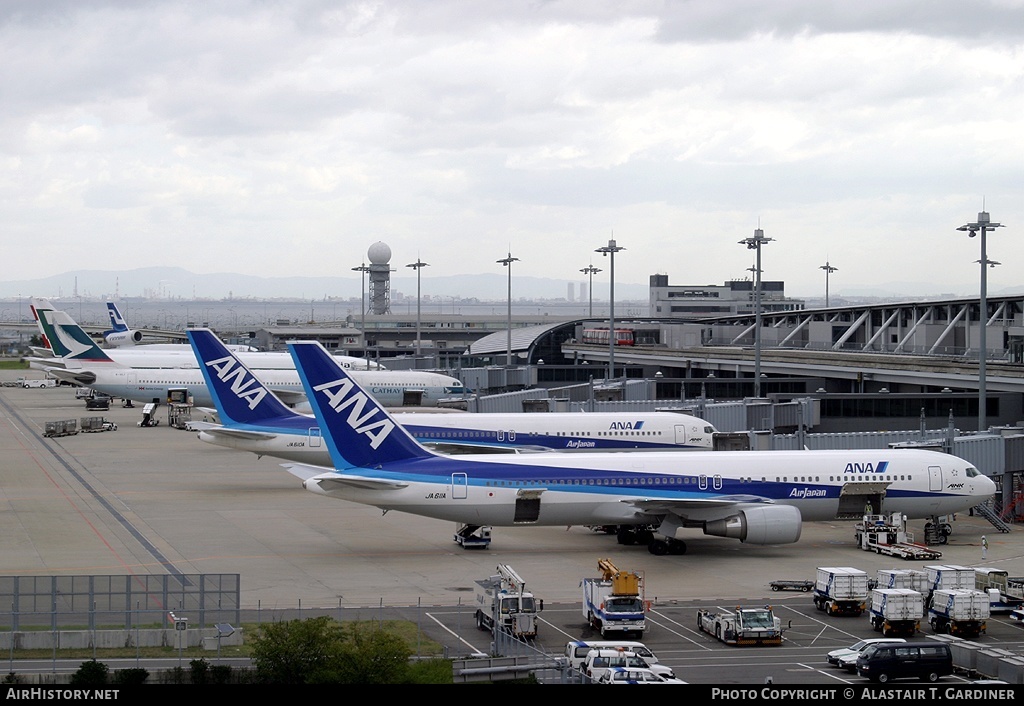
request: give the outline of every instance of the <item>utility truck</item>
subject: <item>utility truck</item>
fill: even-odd
[[[887,637],[913,637],[920,628],[920,622],[924,615],[924,597],[920,592],[907,588],[874,588],[871,593],[870,599],[869,618],[873,629]]]
[[[543,608],[543,601],[535,598],[525,587],[525,582],[512,567],[500,563],[497,567],[497,574],[477,582],[476,599],[477,603],[476,620],[478,629],[494,632],[495,627],[520,639],[531,639],[536,637],[539,623],[539,613]]]
[[[860,523],[856,524],[855,536],[859,547],[864,550],[909,560],[920,559],[936,559],[942,557],[942,553],[914,540],[913,535],[907,531],[907,519],[901,512],[890,515],[865,515]]]
[[[700,630],[729,645],[780,645],[782,641],[781,619],[775,616],[770,606],[761,608],[746,608],[736,607],[734,612],[697,609],[697,623]]]
[[[945,633],[967,639],[976,638],[987,631],[987,620],[990,616],[990,604],[987,592],[970,589],[938,589],[933,592],[931,605],[928,612],[931,627],[934,633]]]
[[[643,576],[637,572],[620,571],[609,559],[600,559],[597,564],[603,575],[598,578],[584,578],[581,583],[583,594],[582,612],[588,623],[604,637],[611,635],[641,634],[647,629],[646,614],[649,606],[644,596]]]
[[[859,616],[865,611],[869,593],[867,573],[862,570],[850,567],[818,567],[813,597],[815,608],[831,615],[848,615]]]

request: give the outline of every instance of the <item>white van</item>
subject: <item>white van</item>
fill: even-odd
[[[646,662],[653,665],[659,663],[657,656],[643,643],[638,641],[592,640],[577,640],[567,642],[564,654],[570,667],[582,671],[588,653],[595,649],[622,649],[630,651],[644,658]]]

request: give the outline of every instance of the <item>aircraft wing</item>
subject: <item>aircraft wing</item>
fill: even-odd
[[[325,493],[335,489],[353,488],[371,490],[396,490],[408,487],[407,482],[378,479],[327,471],[322,467],[311,466],[300,464],[282,464],[289,472],[303,480],[304,487],[319,486]]]
[[[192,421],[187,424],[188,429],[194,431],[200,431],[215,437],[222,437],[254,441],[268,440],[277,438],[277,434],[244,429],[226,427],[222,425],[208,422],[196,421]]]
[[[82,385],[87,386],[95,383],[96,379],[95,373],[81,369],[68,369],[50,366],[42,368],[54,378],[77,385]]]
[[[622,501],[647,514],[658,515],[672,514],[684,516],[693,512],[734,507],[739,505],[762,504],[775,504],[771,499],[753,495],[724,495],[715,497],[678,500],[637,498]]]
[[[307,403],[307,399],[304,393],[289,389],[281,389],[270,387],[271,391],[286,405],[293,407],[300,404]]]

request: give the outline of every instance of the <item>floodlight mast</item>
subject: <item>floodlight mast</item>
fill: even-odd
[[[756,228],[753,236],[740,241],[738,243],[746,245],[748,249],[756,250],[756,264],[753,270],[755,274],[755,360],[754,383],[754,398],[761,397],[761,309],[761,246],[766,243],[773,242],[772,238],[765,237],[762,229]]]
[[[623,246],[617,246],[615,239],[610,239],[607,246],[604,246],[595,250],[605,256],[610,256],[610,278],[609,311],[609,365],[608,380],[614,379],[614,375],[615,367],[614,360],[616,340],[615,330],[614,307],[614,261],[615,253],[625,249]]]
[[[978,221],[960,226],[956,230],[966,232],[970,237],[974,237],[980,233],[980,244],[981,256],[978,262],[981,270],[980,281],[979,342],[979,367],[978,432],[987,432],[986,408],[987,404],[986,373],[988,309],[987,302],[987,267],[1001,264],[987,259],[986,240],[987,231],[1002,227],[1002,223],[992,223],[988,212],[983,211],[978,214]]]

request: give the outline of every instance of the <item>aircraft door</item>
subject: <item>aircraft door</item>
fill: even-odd
[[[423,390],[405,389],[403,392],[403,406],[423,406],[425,391]]]
[[[689,436],[687,426],[682,424],[674,425],[674,443],[677,445],[687,445]]]
[[[468,496],[468,476],[464,473],[453,473],[451,483],[451,497],[454,499],[466,499]]]
[[[322,444],[322,435],[320,427],[310,427],[308,430],[308,446],[311,448],[319,448]]]
[[[943,487],[942,468],[939,466],[929,466],[928,470],[929,478],[929,490],[933,492],[940,491]]]

